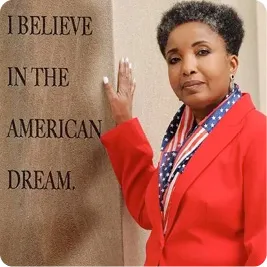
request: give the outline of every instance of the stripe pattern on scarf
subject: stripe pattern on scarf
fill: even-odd
[[[181,107],[175,115],[168,128],[162,142],[161,152],[159,166],[159,201],[160,207],[163,217],[163,224],[166,225],[169,200],[177,178],[184,170],[190,160],[199,147],[216,125],[242,95],[237,84],[235,84],[235,88],[215,110],[197,125],[194,120],[192,112],[188,106],[184,105]]]

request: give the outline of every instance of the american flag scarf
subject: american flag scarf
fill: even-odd
[[[237,84],[235,84],[234,90],[228,95],[225,98],[217,108],[212,111],[209,115],[198,124],[196,124],[192,111],[188,106],[184,105],[180,108],[173,118],[173,119],[168,127],[162,142],[161,152],[159,164],[159,202],[163,220],[163,224],[166,229],[167,222],[168,206],[171,194],[178,176],[183,173],[189,161],[200,146],[221,119],[242,95]]]

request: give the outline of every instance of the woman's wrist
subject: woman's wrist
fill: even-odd
[[[115,120],[116,121],[116,125],[119,125],[124,123],[134,118],[131,116],[124,116],[122,117],[121,117]]]

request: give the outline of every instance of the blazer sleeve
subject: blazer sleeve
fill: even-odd
[[[137,223],[143,228],[151,230],[152,228],[146,209],[145,200],[146,191],[151,178],[155,174],[156,170],[153,164],[153,151],[147,139],[137,118],[135,118],[119,125],[102,136],[101,140],[106,149],[115,173],[121,186],[124,199],[127,207],[130,213]]]
[[[246,264],[248,266],[257,266],[262,264],[266,257],[266,123],[257,130],[257,131],[248,147],[248,149],[244,159],[243,171],[244,179],[244,242],[248,257]]]

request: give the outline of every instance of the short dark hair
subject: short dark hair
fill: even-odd
[[[239,50],[241,46],[244,36],[243,21],[238,15],[236,11],[231,7],[224,4],[215,4],[211,2],[205,1],[194,1],[183,1],[176,4],[170,9],[163,14],[161,21],[157,28],[157,39],[161,52],[165,59],[165,50],[167,43],[169,35],[177,26],[190,22],[201,22],[206,24],[211,27],[211,29],[220,35],[224,39],[226,46],[226,51],[230,54],[238,56]]]

